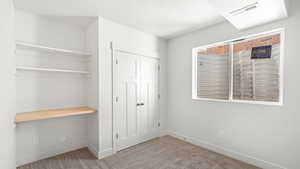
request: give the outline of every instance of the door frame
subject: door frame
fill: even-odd
[[[160,100],[161,96],[160,87],[160,80],[161,74],[160,76],[161,70],[160,72],[161,68],[160,58],[156,56],[147,55],[138,53],[139,52],[134,52],[120,48],[115,47],[116,45],[112,40],[110,43],[111,58],[112,70],[112,94],[112,145],[113,153],[114,155],[117,151],[116,143],[117,141],[117,137],[116,139],[117,134],[116,119],[116,115],[114,106],[116,102],[115,93],[115,76],[116,68],[115,66],[117,61],[116,58],[115,53],[118,52],[134,55],[141,57],[145,57],[153,59],[156,59],[158,62],[158,76],[157,74],[158,86],[158,107],[159,125],[161,122],[160,109]]]

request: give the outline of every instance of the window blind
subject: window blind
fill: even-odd
[[[233,58],[233,99],[242,100],[268,101],[277,102],[279,101],[279,91],[280,87],[279,82],[280,48],[280,36],[278,35],[280,34],[266,37],[239,43],[233,45],[233,52],[234,50]],[[271,54],[270,58],[251,58],[251,54],[253,47],[262,47],[267,45],[271,47]]]
[[[229,57],[229,45],[226,45],[207,49],[198,53],[197,62],[197,95],[199,98],[220,99],[228,99],[229,95],[229,61],[228,63]]]
[[[195,63],[193,63],[193,98],[200,99],[211,99],[235,101],[256,101],[265,104],[266,102],[277,103],[281,104],[282,100],[281,83],[281,49],[282,45],[281,43],[282,32],[270,33],[264,35],[252,36],[236,41],[229,41],[192,49]]]

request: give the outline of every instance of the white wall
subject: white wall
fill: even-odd
[[[189,141],[200,145],[232,156],[265,168],[277,168],[300,169],[300,158],[300,124],[299,103],[300,93],[298,88],[300,85],[299,67],[300,59],[299,55],[300,23],[300,1],[291,1],[291,8],[290,17],[285,20],[239,32],[233,26],[228,23],[223,23],[170,40],[168,46],[168,120],[170,133],[178,136],[182,136]],[[249,104],[225,103],[202,101],[195,101],[191,99],[192,76],[192,48],[199,46],[221,41],[227,40],[245,35],[267,31],[283,27],[286,29],[286,34],[284,66],[284,106],[274,106],[257,105]]]
[[[15,131],[14,127],[15,107],[15,84],[14,80],[15,66],[15,60],[13,52],[14,50],[13,32],[14,14],[13,4],[11,0],[2,0],[0,3],[0,40],[0,53],[1,57],[0,68],[1,85],[0,92],[0,105],[1,109],[0,114],[0,131],[1,135],[0,144],[0,168],[7,169],[15,169]]]
[[[89,72],[91,72],[91,76],[89,77],[88,84],[88,106],[93,108],[97,110],[99,109],[99,101],[98,97],[99,89],[98,78],[99,80],[98,73],[98,30],[98,21],[96,20],[88,26],[86,33],[86,44],[87,50],[91,52],[92,56],[90,57],[89,66]],[[96,113],[89,116],[88,127],[88,146],[91,152],[93,152],[95,156],[98,156],[99,146],[99,130],[98,113]]]
[[[87,129],[89,116],[79,116],[75,117],[70,117],[21,123],[17,124],[17,166],[65,152],[84,147],[88,145],[88,138]],[[87,95],[88,91],[88,78],[81,75],[60,73],[24,71],[17,71],[16,81],[17,95],[17,112],[22,112],[69,107],[78,106],[86,106],[88,103]],[[81,51],[85,51],[86,47],[86,34],[85,29],[60,20],[55,18],[34,15],[20,11],[16,11],[16,40],[21,41],[61,48]],[[84,70],[88,69],[88,61],[80,56],[70,56],[54,53],[48,53],[25,49],[18,47],[16,52],[17,60],[17,65],[33,66],[66,69]]]
[[[69,24],[67,21],[68,19],[62,17],[61,21],[59,17],[53,17],[49,16],[37,15],[25,12],[20,10],[16,10],[16,40],[24,41],[26,42],[37,43],[48,46],[67,49],[74,50],[85,51],[85,34],[83,28],[78,26]]]
[[[160,81],[161,97],[161,108],[160,115],[161,113],[162,133],[166,127],[166,118],[167,114],[166,105],[166,47],[166,41],[158,38],[154,36],[137,30],[129,27],[118,24],[102,18],[103,19],[99,19],[99,124],[100,122],[99,131],[100,142],[99,155],[100,158],[111,154],[113,146],[112,133],[112,61],[112,57],[110,47],[110,42],[112,41],[115,47],[125,50],[149,56],[159,57],[161,61],[161,77]]]

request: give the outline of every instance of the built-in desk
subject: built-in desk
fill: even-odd
[[[98,110],[93,109],[89,107],[84,106],[82,107],[75,107],[59,109],[44,110],[36,111],[31,112],[17,113],[15,121],[17,123],[39,120],[55,118],[71,116],[89,114],[94,113]]]

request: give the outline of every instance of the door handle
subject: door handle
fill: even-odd
[[[143,103],[137,103],[136,106],[143,106],[145,104]]]

